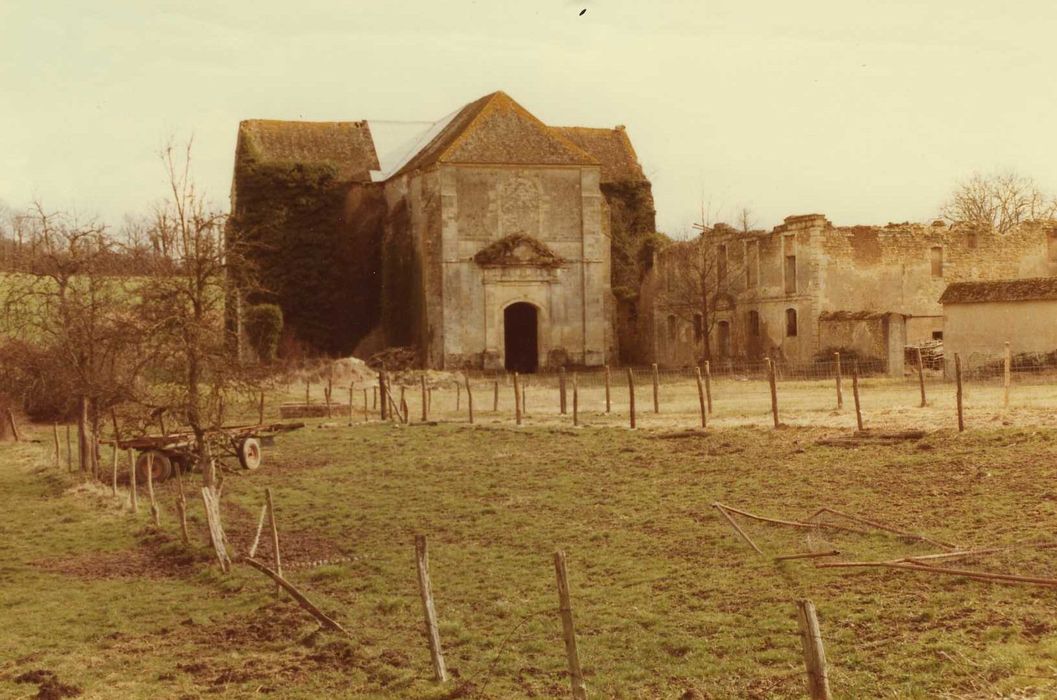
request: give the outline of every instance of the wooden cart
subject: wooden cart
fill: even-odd
[[[136,464],[137,480],[146,480],[148,465],[151,465],[151,477],[154,482],[165,481],[177,472],[186,473],[196,467],[197,457],[194,450],[195,441],[193,432],[177,432],[163,435],[145,435],[116,442],[119,449],[131,449],[137,451]],[[304,423],[276,423],[235,426],[228,426],[208,431],[207,437],[213,445],[219,445],[237,459],[242,468],[249,470],[257,469],[262,462],[262,444],[270,444],[275,435],[304,427]],[[115,441],[101,441],[113,445]]]

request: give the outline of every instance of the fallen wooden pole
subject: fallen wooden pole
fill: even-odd
[[[809,695],[812,700],[830,700],[831,696],[829,686],[827,664],[815,608],[812,602],[808,600],[799,600],[797,604],[797,615],[808,682]]]
[[[830,551],[802,553],[776,556],[774,558],[775,561],[781,561],[803,559],[810,559],[834,556],[838,556],[841,552],[838,550],[828,550]]]
[[[898,528],[873,520],[841,511],[828,507],[822,507],[809,517],[808,521],[823,513],[828,513],[870,526],[871,527],[896,534],[916,540],[926,542],[945,549],[958,549],[957,545],[944,542],[929,538],[923,535]]]
[[[565,553],[559,550],[555,552],[554,556],[559,602],[559,612],[561,619],[571,686],[573,700],[586,700],[587,696],[586,686],[578,654],[575,631],[567,573]]]
[[[243,562],[268,576],[280,587],[286,590],[297,603],[316,618],[324,627],[348,636],[349,632],[337,622],[328,616],[312,603],[295,587],[291,583],[259,561],[247,557]]]
[[[438,682],[447,682],[447,676],[446,667],[442,651],[439,631],[429,572],[427,540],[424,535],[415,535],[415,544],[416,562],[420,594],[426,626],[427,637],[434,671],[434,680]]]
[[[736,508],[723,504],[718,504],[722,509],[734,513],[753,519],[774,524],[807,529],[824,528],[853,533],[858,534],[869,534],[867,531],[823,522],[813,523],[809,522],[793,521],[767,517],[758,515]]]
[[[1057,579],[985,572],[961,569],[954,569],[909,562],[877,561],[873,562],[825,562],[815,564],[816,568],[888,568],[966,577],[975,580],[994,581],[1035,585],[1050,587],[1057,587]]]
[[[758,554],[763,555],[764,553],[746,533],[742,529],[721,504],[715,501],[712,505],[727,521],[735,530],[741,538],[755,550]]]

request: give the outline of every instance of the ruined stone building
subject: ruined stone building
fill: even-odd
[[[771,231],[742,232],[719,224],[699,241],[674,243],[659,254],[642,292],[653,311],[640,330],[652,339],[655,362],[671,366],[690,365],[703,358],[705,332],[708,336],[712,359],[759,360],[768,356],[790,364],[804,364],[829,357],[837,350],[883,363],[893,375],[903,372],[904,346],[944,336],[944,310],[939,298],[951,282],[1051,276],[1057,274],[1057,226],[1051,222],[1026,224],[1004,235],[943,224],[834,227],[821,215],[791,216]],[[681,271],[676,261],[685,256],[689,246],[712,262],[708,320],[699,309],[677,302],[672,277]]]
[[[425,367],[505,368],[526,371],[562,365],[598,365],[634,353],[639,273],[633,256],[639,238],[655,230],[651,189],[624,128],[548,127],[501,91],[482,97],[434,123],[410,124],[288,122],[253,120],[240,123],[232,195],[231,236],[247,245],[266,287],[247,301],[275,301],[283,307],[286,323],[282,351],[366,355],[385,346],[415,347]]]

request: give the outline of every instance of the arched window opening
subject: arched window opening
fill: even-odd
[[[798,328],[797,311],[792,308],[786,309],[786,336],[791,337],[796,337],[798,334]]]

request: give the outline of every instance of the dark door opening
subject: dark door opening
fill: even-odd
[[[508,371],[516,371],[520,373],[532,373],[538,369],[538,316],[536,307],[526,302],[519,302],[510,305],[504,311],[504,334],[505,366]]]

